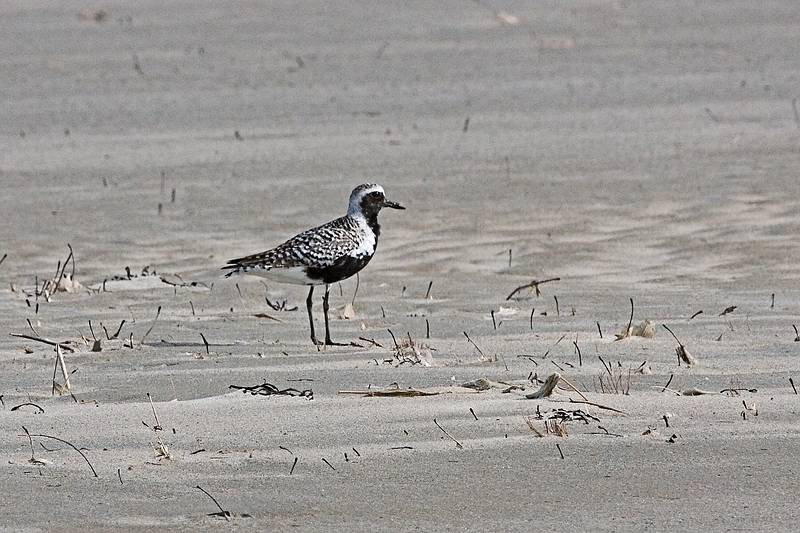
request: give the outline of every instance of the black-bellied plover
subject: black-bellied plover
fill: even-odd
[[[323,303],[325,330],[325,345],[343,345],[331,341],[328,316],[330,284],[349,278],[364,268],[375,254],[380,233],[378,214],[382,208],[406,209],[397,203],[386,200],[383,187],[376,184],[362,184],[355,188],[350,195],[347,214],[320,226],[305,231],[293,237],[275,248],[259,253],[231,260],[223,269],[230,269],[226,277],[236,274],[252,274],[279,282],[310,286],[306,301],[312,342],[316,345],[324,344],[316,339],[312,314],[312,297],[315,285],[325,284]]]

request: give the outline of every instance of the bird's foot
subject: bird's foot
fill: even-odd
[[[324,345],[329,346],[352,346],[355,344],[351,343],[342,343],[336,342],[330,339],[331,338],[326,338]]]

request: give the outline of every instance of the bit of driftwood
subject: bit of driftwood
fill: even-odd
[[[704,311],[700,310],[696,312],[689,318],[689,322],[690,321],[696,317],[703,313],[703,312]]]
[[[628,324],[622,334],[616,334],[616,340],[619,340],[630,337],[632,333],[631,327],[634,314],[634,306],[633,297],[629,298],[631,306],[630,318]]]
[[[383,345],[375,340],[375,339],[368,338],[361,336],[360,335],[359,340],[370,343],[372,345],[378,347],[383,348]]]
[[[729,306],[724,309],[718,316],[724,316],[735,311],[738,307],[734,305],[735,306]]]
[[[571,422],[575,421],[582,422],[587,425],[591,422],[600,422],[600,419],[580,409],[576,409],[570,410],[561,408],[557,408],[548,414],[547,418],[560,420],[562,422]],[[538,415],[543,418],[543,414],[538,411]]]
[[[800,332],[798,332],[798,330],[797,326],[793,324],[792,326],[794,330],[796,335],[794,341],[795,342],[800,342]]]
[[[539,285],[546,283],[557,281],[560,281],[560,277],[556,277],[543,280],[534,280],[529,283],[520,286],[516,288],[506,297],[506,301],[510,300],[518,293],[526,289],[532,289],[535,293],[536,297],[540,297],[541,293],[539,289]]]
[[[556,446],[559,452],[560,456],[562,460],[566,458],[565,457],[561,449],[560,444],[556,443]]]
[[[475,413],[473,409],[474,408],[469,408],[470,413],[471,413],[475,420],[476,421],[478,421],[478,418]]]
[[[693,355],[688,352],[683,344],[669,327],[664,324],[662,325],[673,337],[679,345],[676,349],[676,352],[678,359],[679,366],[682,360],[684,362],[689,366],[697,364],[697,359]]]
[[[757,393],[759,389],[753,388],[732,387],[730,388],[722,389],[719,394],[725,394],[729,396],[739,396],[739,393],[742,392]]]
[[[293,463],[290,470],[289,475],[292,475],[299,460],[299,458],[295,456],[294,459]]]
[[[62,350],[69,352],[74,352],[75,350],[66,344],[53,341],[46,338],[34,336],[23,334],[9,333],[10,336],[14,337],[21,338],[46,344],[55,347],[60,346]]]
[[[366,397],[415,397],[439,395],[440,392],[425,391],[417,389],[405,389],[395,388],[397,389],[375,390],[341,390],[337,391],[338,394],[351,395],[360,395]]]
[[[279,388],[265,381],[264,383],[253,386],[228,385],[230,389],[240,390],[244,393],[249,393],[252,395],[258,395],[265,396],[280,395],[309,398],[309,400],[313,399],[313,393],[312,389],[299,390],[294,388],[279,389]]]
[[[599,321],[596,322],[598,332],[601,340],[602,338],[603,340],[603,336],[600,324],[599,325]]]
[[[67,371],[60,345],[56,345],[55,349],[56,353],[56,363],[61,369],[64,380],[64,385],[59,387],[63,390],[68,391],[72,388],[69,379],[69,375]],[[55,378],[56,369],[54,369],[53,386],[53,395],[55,392],[55,390],[58,384],[56,383]]]
[[[70,442],[60,438],[44,434],[30,434],[28,430],[23,425],[22,428],[27,436],[28,436],[29,440],[33,437],[42,438],[48,438],[60,442],[69,446],[81,455],[91,470],[94,477],[98,477],[98,475],[91,463],[83,452],[78,448]]]
[[[438,423],[436,419],[433,419],[434,424],[448,437],[455,443],[457,448],[463,448],[463,445],[448,432]]]
[[[336,471],[335,467],[325,458],[323,456],[322,461],[333,470]]]
[[[525,397],[527,399],[539,399],[543,398],[548,397],[552,394],[561,378],[560,374],[556,372],[552,374],[546,379],[544,383],[540,388],[540,389],[532,393],[527,394]]]
[[[798,396],[798,391],[796,387],[792,378],[790,376],[789,378],[789,382],[796,396],[797,394]]]
[[[537,437],[541,438],[545,437],[544,436],[539,430],[538,431],[534,425],[534,417],[530,416],[523,416],[523,420],[524,420],[531,431],[535,433]]]
[[[218,501],[209,493],[198,484],[195,488],[199,490],[209,497],[220,510],[220,511],[206,514],[209,516],[216,516],[225,518],[226,521],[229,521],[232,516],[233,516],[231,512],[226,510],[222,508]]]
[[[10,411],[15,411],[25,406],[30,406],[34,407],[39,410],[37,414],[42,414],[46,411],[40,406],[34,403],[30,402],[26,402],[15,406],[10,409]]]
[[[573,341],[579,361],[579,366],[582,366],[582,354],[577,342],[577,340],[575,341]]]
[[[153,329],[159,317],[161,312],[162,306],[159,305],[157,309],[156,315],[150,327],[146,332],[142,338],[140,344],[143,345],[147,337]]]
[[[671,383],[674,377],[674,374],[671,374],[667,382],[662,389],[662,393],[666,391]]]
[[[5,253],[4,254],[0,259],[0,266],[4,262],[7,257],[7,255],[9,254]]]
[[[258,318],[263,318],[275,321],[280,323],[284,322],[283,321],[266,313],[260,312],[252,315],[253,317]]]
[[[708,391],[692,387],[681,391],[681,395],[686,396],[714,395],[720,394],[714,391]]]
[[[602,409],[607,410],[621,414],[626,414],[624,411],[611,407],[600,404],[593,402],[581,400],[575,400],[570,398],[570,403],[576,403],[590,405]]]

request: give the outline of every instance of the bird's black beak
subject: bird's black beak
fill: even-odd
[[[403,210],[406,208],[397,203],[391,201],[385,200],[382,204],[382,207],[386,207],[394,209]]]

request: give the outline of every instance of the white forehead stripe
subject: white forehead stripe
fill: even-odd
[[[377,184],[363,184],[353,190],[350,197],[348,207],[348,214],[354,215],[360,212],[362,199],[367,195],[373,192],[379,192],[385,195],[383,187]]]

